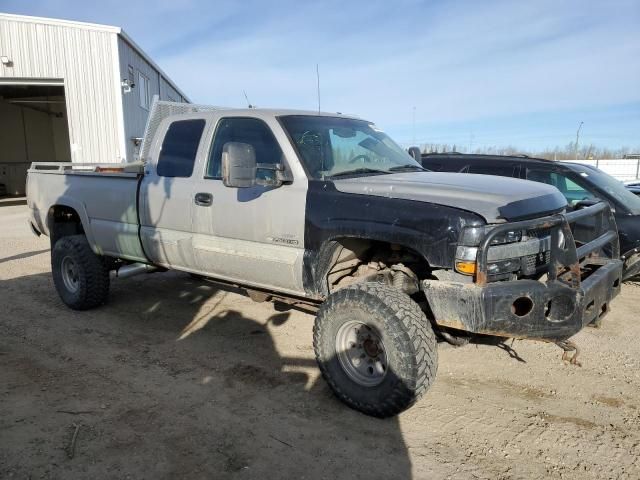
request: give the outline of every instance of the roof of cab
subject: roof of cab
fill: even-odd
[[[479,154],[470,154],[454,152],[448,153],[432,153],[422,154],[422,158],[425,160],[432,159],[444,159],[451,158],[459,160],[463,160],[472,162],[491,161],[514,161],[522,163],[542,163],[547,164],[551,163],[555,164],[570,165],[562,162],[532,157],[525,155],[501,155]]]
[[[190,117],[199,116],[217,116],[221,115],[242,116],[246,116],[256,118],[278,117],[285,116],[302,116],[329,117],[350,119],[367,121],[353,114],[345,114],[338,112],[322,112],[305,110],[287,109],[263,108],[242,108],[220,107],[210,107],[210,110],[205,110],[186,113],[175,114],[171,117],[180,116]]]

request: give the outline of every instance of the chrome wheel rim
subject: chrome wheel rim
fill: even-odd
[[[387,373],[387,355],[380,334],[372,327],[364,323],[356,321],[349,321],[342,325],[336,334],[336,352],[342,368],[353,381],[362,386],[371,387],[378,385],[383,381]]]
[[[63,282],[67,290],[75,293],[79,288],[79,271],[78,267],[76,263],[71,257],[66,257],[62,260],[61,269]]]

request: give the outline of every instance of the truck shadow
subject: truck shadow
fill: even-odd
[[[296,311],[276,311],[271,304],[253,304],[238,291],[176,273],[154,274],[114,281],[109,304],[88,312],[73,312],[59,302],[49,272],[2,281],[0,300],[11,307],[0,323],[5,341],[0,380],[8,389],[3,402],[9,427],[3,434],[8,462],[0,471],[31,475],[103,477],[108,471],[122,478],[232,478],[238,473],[253,478],[412,478],[411,463],[398,418],[380,420],[357,413],[339,402],[319,375],[310,345],[312,318]],[[59,445],[66,445],[71,422],[84,425],[73,462],[58,461],[52,468],[50,458],[62,455]],[[37,398],[40,405],[36,410],[24,398]],[[24,456],[29,444],[45,445]]]
[[[41,250],[25,252],[20,254],[13,255],[8,257],[0,258],[0,263],[4,263],[10,261],[23,259],[38,255],[49,251],[49,249],[45,249]]]
[[[509,358],[521,363],[527,363],[525,359],[521,357],[513,347],[515,343],[514,339],[489,335],[476,335],[471,338],[469,346],[478,345],[494,346],[506,352]]]

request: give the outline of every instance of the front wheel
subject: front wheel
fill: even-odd
[[[428,389],[435,378],[437,369],[437,343],[431,325],[418,305],[404,293],[388,286],[372,283],[365,283],[342,289],[330,295],[318,312],[314,327],[314,349],[321,373],[337,397],[349,406],[366,414],[378,417],[389,417],[404,411],[416,402]]]
[[[75,310],[87,310],[103,304],[107,301],[109,290],[109,270],[103,258],[94,253],[84,235],[74,235],[61,238],[54,245],[51,256],[54,285],[61,299],[66,305]]]

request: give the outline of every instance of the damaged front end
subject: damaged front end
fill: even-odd
[[[472,276],[473,281],[460,281],[422,280],[421,285],[437,324],[474,333],[549,341],[560,341],[568,338],[590,323],[597,324],[608,311],[610,301],[620,292],[623,266],[619,256],[619,246],[615,221],[608,204],[600,203],[583,209],[536,219],[495,225],[481,231],[463,232],[455,263],[458,274]]]

